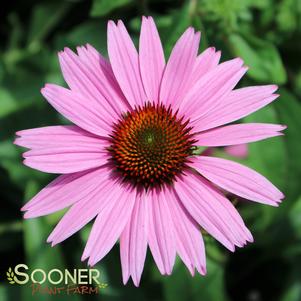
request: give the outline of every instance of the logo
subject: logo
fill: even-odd
[[[11,268],[10,266],[7,272],[6,271],[7,278],[10,284],[15,284],[14,277],[14,273]]]
[[[18,264],[12,269],[10,266],[5,274],[9,283],[13,285],[26,285],[31,288],[32,295],[39,294],[59,295],[64,293],[68,295],[75,294],[99,294],[100,290],[105,288],[109,285],[100,281],[100,271],[97,269],[71,269],[73,270],[66,269],[60,270],[62,269],[55,268],[48,270],[40,268],[31,269],[25,264]]]

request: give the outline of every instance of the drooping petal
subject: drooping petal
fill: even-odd
[[[243,247],[247,241],[252,241],[252,237],[249,231],[245,226],[234,207],[229,210],[229,207],[233,206],[230,202],[207,181],[193,171],[188,171],[187,176],[186,176],[175,183],[175,190],[184,206],[191,215],[200,225],[203,228],[230,250],[234,252],[234,246]]]
[[[177,42],[174,47],[172,51],[163,74],[160,90],[160,102],[168,106],[169,105],[177,106],[181,102],[190,86],[190,81],[192,74],[193,67],[194,67],[197,55],[200,38],[200,33],[195,34],[193,28],[188,28],[183,34]]]
[[[144,193],[142,194],[138,194],[137,196],[132,214],[127,224],[120,237],[120,254],[122,267],[123,281],[125,285],[131,275],[135,286],[138,286],[140,281],[144,265],[147,249],[148,220],[147,203],[149,201],[153,201],[146,197]]]
[[[192,122],[195,131],[203,131],[209,129],[232,122],[244,117],[256,111],[270,103],[276,99],[280,95],[276,94],[272,94],[277,90],[277,86],[273,85],[268,85],[266,86],[258,86],[242,88],[231,91],[217,106],[200,117]]]
[[[202,132],[195,134],[194,138],[198,140],[197,144],[203,146],[208,146],[212,147],[217,146],[223,146],[239,144],[247,143],[251,142],[258,141],[272,137],[283,135],[280,131],[284,130],[286,127],[281,125],[273,124],[248,123],[244,124],[237,124],[225,126]]]
[[[163,192],[168,203],[173,221],[175,230],[175,235],[177,252],[193,276],[195,267],[200,274],[205,275],[206,273],[206,265],[205,248],[204,243],[201,232],[199,227],[187,211],[183,206],[178,197],[176,193],[172,190],[167,189]]]
[[[211,157],[207,157],[199,156],[201,157],[196,157],[190,165],[193,167],[205,177],[217,185],[230,192],[247,199],[266,204],[274,206],[278,206],[278,204],[284,196],[273,184],[260,174],[249,168],[238,163],[219,158]]]
[[[219,62],[221,54],[220,51],[216,52],[214,47],[210,47],[205,50],[197,57],[193,70],[191,80],[191,87],[203,76],[208,72],[217,66]]]
[[[118,185],[113,179],[109,177],[109,172],[108,174],[99,179],[99,183],[96,187],[94,184],[94,189],[90,190],[89,194],[74,204],[72,206],[63,217],[54,229],[48,238],[46,242],[52,242],[52,246],[57,244],[61,242],[69,237],[78,231],[95,217],[98,213],[103,211],[108,205],[122,194],[122,191],[116,187],[116,183]]]
[[[113,93],[113,95],[109,95],[109,99],[106,98],[103,92],[104,92],[103,84],[106,84],[107,87],[111,92],[113,89],[110,82],[106,81],[103,83],[102,81],[105,77],[104,71],[99,62],[95,61],[93,67],[85,61],[68,48],[65,48],[64,51],[59,52],[59,59],[62,71],[65,79],[69,86],[71,90],[79,94],[86,99],[89,99],[91,103],[96,102],[99,108],[103,111],[107,112],[107,114],[111,115],[117,118],[121,112],[114,110],[114,104],[112,107],[110,103],[117,102],[122,102],[117,93]],[[95,72],[96,69],[98,72]],[[99,72],[100,68],[101,72]]]
[[[166,199],[160,195],[157,191],[151,192],[151,199],[148,203],[149,218],[148,239],[149,246],[154,259],[159,270],[161,274],[165,274],[170,275],[172,271],[175,260],[176,254],[175,240],[174,227],[169,208]]]
[[[199,79],[189,91],[180,106],[179,112],[188,117],[192,121],[199,118],[217,106],[231,91],[245,73],[247,69],[246,67],[242,67],[243,61],[238,58],[231,60],[223,63],[214,68]]]
[[[125,27],[121,21],[118,21],[117,27],[113,21],[108,21],[108,52],[112,68],[115,76],[123,93],[132,107],[133,108],[138,105],[141,105],[147,100],[142,83],[139,67],[139,60],[137,51]]]
[[[140,69],[142,80],[147,97],[148,100],[157,103],[159,95],[159,89],[163,72],[165,65],[165,61],[163,49],[157,29],[152,17],[143,17],[142,22],[139,45],[139,61]]]
[[[20,137],[16,138],[14,144],[33,149],[24,153],[23,156],[25,159],[24,164],[28,166],[45,172],[56,173],[73,173],[100,166],[106,163],[108,158],[108,153],[106,149],[109,145],[108,140],[102,139],[87,132],[76,126],[51,126],[48,127],[25,130],[17,132]]]
[[[80,127],[96,135],[101,136],[107,137],[111,132],[111,128],[114,121],[114,116],[111,115],[102,110],[98,105],[97,102],[90,102],[86,97],[85,99],[79,94],[62,87],[52,84],[48,84],[40,91],[43,95],[54,108],[60,113],[68,119],[73,122]]]
[[[96,49],[91,46],[92,45],[87,44],[86,47],[82,46],[77,48],[79,58],[83,63],[88,71],[95,79],[96,85],[98,90],[104,97],[107,102],[119,116],[121,112],[124,112],[130,109],[130,105],[123,94],[117,82],[110,64]]]
[[[109,203],[105,206],[101,212],[99,212],[92,228],[89,238],[82,256],[82,260],[89,258],[88,263],[91,267],[99,261],[110,251],[124,229],[130,218],[136,197],[136,192],[120,184],[115,186],[113,192],[113,196]]]
[[[108,172],[108,170],[103,167],[97,169],[60,176],[53,181],[44,188],[27,203],[26,203],[22,209],[23,211],[27,211],[24,216],[26,218],[31,218],[46,215],[63,209],[71,205],[88,196],[101,182]]]

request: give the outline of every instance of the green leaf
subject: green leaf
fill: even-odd
[[[300,219],[301,213],[301,197],[299,197],[294,203],[290,209],[289,214],[289,216],[290,222],[296,234],[299,239],[301,238],[301,217]]]
[[[174,269],[172,275],[163,279],[165,300],[168,301],[197,301],[201,300],[212,301],[224,301],[228,300],[225,289],[224,278],[224,267],[222,264],[218,263],[207,257],[207,274],[205,277],[197,274],[192,278],[182,262],[179,263]]]
[[[222,31],[225,32],[231,32],[237,29],[239,24],[238,20],[241,19],[245,20],[249,20],[253,17],[248,9],[248,5],[249,5],[248,1],[236,0],[199,0],[199,8],[201,12],[203,18],[214,22],[215,24],[219,24]]]
[[[275,19],[277,23],[280,30],[284,32],[290,32],[294,31],[297,27],[299,15],[298,17],[298,1],[300,4],[300,0],[282,0],[278,8],[278,12]]]
[[[99,16],[104,16],[110,13],[114,10],[118,8],[120,8],[130,4],[133,3],[133,0],[117,0],[111,1],[113,0],[94,0],[93,3],[90,13],[90,15],[94,17]]]
[[[65,15],[69,9],[71,4],[67,1],[62,1],[58,2],[48,3],[39,4],[34,7],[32,11],[32,15],[30,19],[30,24],[27,38],[28,42],[29,49],[32,50],[39,49],[40,45],[38,43],[47,36],[50,32],[61,20]]]
[[[43,218],[39,218],[33,219],[24,220],[24,229],[25,249],[29,264],[38,265],[47,268],[53,264],[62,265],[63,263],[60,253],[59,248],[52,248],[46,241],[48,233],[51,229],[49,225],[47,224]],[[35,194],[38,192],[38,186],[36,182],[31,181],[27,185],[25,193],[25,199],[28,200]]]
[[[287,169],[285,176],[286,186],[286,195],[287,199],[294,201],[301,193],[301,187],[300,183],[301,175],[301,145],[300,141],[301,125],[301,106],[293,94],[284,89],[280,89],[280,94],[281,96],[279,100],[275,102],[274,106],[275,106],[280,123],[287,125],[287,129],[285,131],[285,137],[284,135],[286,150],[286,159],[288,164]]]
[[[284,296],[279,300],[282,301],[300,301],[301,297],[301,284],[298,282],[294,282],[296,283],[291,284],[288,290],[286,290]]]
[[[60,246],[56,246],[54,249],[51,245],[46,242],[47,237],[52,227],[42,218],[37,218],[35,219],[29,219],[24,221],[24,238],[25,250],[27,259],[26,262],[28,266],[32,269],[37,268],[41,268],[47,271],[54,268],[66,269],[65,264],[61,253]],[[25,193],[25,199],[27,200],[31,198],[32,196],[38,192],[38,187],[37,183],[32,181],[28,183]],[[30,299],[30,295],[31,293],[26,286],[23,292],[25,298]],[[43,296],[43,300],[51,300],[52,296],[47,294]],[[63,300],[68,300],[71,298],[67,295],[62,295]],[[78,301],[78,296],[74,295],[72,299],[75,297]]]
[[[0,118],[4,117],[15,111],[16,111],[20,108],[17,103],[13,96],[12,96],[10,92],[3,88],[0,88]]]
[[[106,30],[107,26],[106,22],[97,20],[98,21],[91,21],[85,22],[77,26],[70,32],[65,36],[60,37],[59,42],[58,48],[62,48],[66,46],[70,47],[75,46],[84,45],[88,43],[95,47],[99,51],[105,56],[107,52],[106,37]]]
[[[285,83],[287,79],[286,72],[283,65],[281,58],[277,49],[274,45],[269,42],[265,41],[253,36],[242,37],[242,36],[236,34],[232,34],[229,38],[229,42],[234,54],[244,59],[246,65],[250,67],[248,73],[249,76],[254,79],[263,82],[270,82],[274,83],[281,84]]]
[[[167,58],[169,56],[174,45],[179,38],[182,34],[190,25],[191,20],[190,15],[189,5],[184,5],[182,9],[180,10],[175,11],[172,15],[172,20],[170,25],[167,31],[162,33],[162,39],[164,43],[164,51]]]

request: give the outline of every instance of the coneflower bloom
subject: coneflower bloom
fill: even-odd
[[[48,242],[56,245],[72,235],[96,217],[82,257],[91,267],[103,258],[119,239],[123,279],[125,284],[131,276],[135,285],[139,285],[148,246],[161,274],[171,274],[177,253],[193,276],[196,269],[203,276],[206,272],[206,265],[204,244],[200,229],[205,230],[231,251],[254,240],[236,209],[222,191],[227,191],[240,197],[276,207],[284,196],[273,184],[256,172],[235,162],[215,157],[194,155],[196,146],[214,147],[244,144],[279,135],[285,127],[281,125],[256,123],[224,125],[235,121],[265,106],[277,98],[275,85],[258,86],[233,89],[247,70],[240,57],[219,64],[220,54],[210,47],[198,55],[200,33],[189,27],[177,41],[166,64],[158,32],[152,18],[143,16],[138,53],[122,21],[108,23],[108,61],[90,45],[78,47],[76,54],[67,48],[59,54],[60,67],[69,89],[49,83],[41,90],[42,94],[55,109],[74,124],[30,129],[17,132],[16,144],[31,149],[24,153],[24,165],[44,172],[62,174],[42,190],[21,209],[26,211],[24,218],[31,218],[46,215],[65,208],[70,207],[48,238]]]

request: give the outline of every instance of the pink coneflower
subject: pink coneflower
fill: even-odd
[[[59,54],[60,65],[69,89],[48,83],[41,92],[52,106],[75,125],[52,126],[20,131],[15,144],[31,149],[24,153],[24,164],[44,172],[63,174],[48,185],[23,207],[25,218],[43,216],[70,206],[70,208],[49,236],[48,241],[55,245],[69,237],[96,217],[82,257],[92,267],[105,256],[119,239],[123,279],[125,284],[131,276],[135,285],[139,285],[148,245],[161,274],[171,274],[177,253],[193,276],[195,269],[203,276],[206,272],[205,250],[200,228],[205,230],[231,251],[254,240],[234,206],[223,194],[223,189],[244,198],[276,207],[284,196],[273,184],[256,172],[239,164],[224,159],[207,156],[194,156],[195,146],[217,147],[242,144],[280,135],[285,126],[280,125],[255,123],[224,125],[237,120],[265,106],[277,98],[275,85],[249,87],[233,90],[247,69],[239,57],[219,64],[220,54],[210,47],[198,55],[200,33],[189,27],[176,43],[166,64],[160,39],[153,19],[143,17],[138,53],[122,21],[108,23],[108,44],[109,62],[91,46],[77,47],[77,55],[67,48]]]

